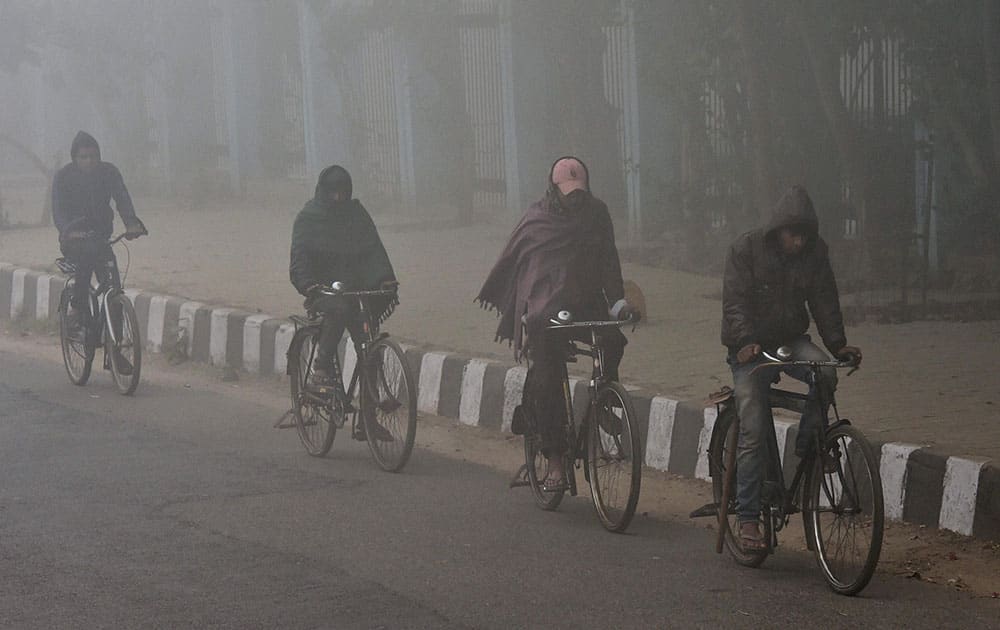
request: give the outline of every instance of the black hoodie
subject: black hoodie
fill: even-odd
[[[95,238],[108,238],[112,235],[114,215],[110,202],[114,198],[115,206],[124,223],[128,226],[140,223],[135,214],[134,207],[119,170],[112,163],[100,161],[91,172],[85,173],[72,161],[55,174],[52,190],[52,204],[53,220],[62,240],[68,232],[91,232]],[[94,138],[81,130],[72,142],[71,156],[75,156],[81,146],[98,146],[98,161],[100,157],[99,146]]]
[[[787,343],[808,331],[811,313],[824,344],[833,354],[847,345],[836,282],[830,265],[827,245],[818,234],[818,219],[811,200],[803,188],[797,186],[789,189],[778,202],[772,219],[766,227],[742,235],[732,244],[726,259],[723,287],[722,343],[733,353],[748,344],[757,343],[769,349]],[[800,255],[788,257],[781,253],[777,239],[779,229],[793,226],[803,228],[809,238]]]

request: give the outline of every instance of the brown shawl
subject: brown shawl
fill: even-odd
[[[530,336],[544,326],[548,318],[562,309],[579,309],[574,313],[578,318],[588,311],[607,313],[607,300],[603,293],[597,268],[609,242],[613,249],[614,243],[607,208],[602,201],[591,196],[583,207],[576,211],[563,210],[551,194],[531,206],[513,231],[507,244],[485,282],[476,299],[485,309],[498,311],[500,320],[496,333],[496,341],[512,340],[517,360],[521,359],[524,339],[519,321],[523,315]]]

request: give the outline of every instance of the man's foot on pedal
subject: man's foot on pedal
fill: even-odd
[[[568,483],[564,475],[560,477],[546,477],[541,484],[542,491],[548,493],[556,493],[568,490]]]
[[[824,474],[835,474],[838,472],[841,454],[838,446],[835,446],[823,452],[822,461]]]
[[[739,523],[739,535],[740,543],[744,551],[751,552],[766,550],[767,546],[760,529],[759,521],[744,521]]]
[[[370,426],[375,440],[381,442],[390,442],[394,441],[394,437],[390,431],[376,421],[370,424],[364,423],[360,424],[355,428],[354,439],[361,441],[367,441],[366,426]]]
[[[334,376],[326,370],[317,368],[313,370],[310,379],[310,386],[317,391],[324,393],[332,393],[336,387],[336,380]]]
[[[607,434],[613,436],[617,436],[621,434],[622,428],[622,419],[614,413],[615,409],[620,409],[620,407],[606,407],[601,409],[598,418],[598,423],[601,429]]]
[[[115,351],[114,361],[114,365],[119,375],[130,376],[133,374],[133,365],[120,351]]]

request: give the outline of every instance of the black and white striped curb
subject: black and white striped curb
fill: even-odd
[[[884,490],[887,517],[985,538],[1000,539],[1000,467],[984,459],[948,455],[920,445],[893,442],[877,445]],[[174,297],[129,290],[127,294],[134,303],[147,349],[153,352],[181,351],[194,360],[263,375],[286,373],[286,352],[295,329],[287,319],[205,304]],[[463,424],[508,432],[513,410],[519,402],[526,372],[524,367],[403,344],[418,385],[418,411],[453,418]],[[679,401],[634,388],[631,393],[645,440],[644,463],[651,468],[708,481],[707,446],[717,414],[714,408],[704,408],[699,401]],[[0,263],[0,318],[24,318],[47,319],[55,316],[65,278]],[[797,424],[779,420],[776,424],[785,469],[795,468],[793,452]],[[583,405],[586,382],[572,378],[572,389],[576,403]],[[349,374],[355,359],[352,344],[345,344],[345,372]]]

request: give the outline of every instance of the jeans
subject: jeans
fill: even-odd
[[[761,489],[768,454],[767,431],[773,431],[773,417],[769,402],[769,390],[776,377],[782,372],[809,385],[809,395],[817,395],[812,371],[809,367],[763,368],[751,375],[754,367],[769,360],[761,356],[744,364],[738,364],[733,354],[727,360],[733,372],[735,396],[740,423],[737,456],[736,498],[740,520],[757,520],[759,516]],[[818,400],[812,400],[807,404],[800,420],[795,452],[800,458],[809,452],[821,427],[824,410]],[[787,344],[795,360],[829,361],[828,355],[811,341],[808,335],[804,335]],[[826,390],[820,397],[828,405],[836,388],[837,377],[835,368],[822,368]]]
[[[530,362],[523,391],[522,405],[534,416],[541,439],[541,451],[547,457],[563,454],[569,448],[563,428],[568,420],[565,399],[562,388],[568,345],[572,339],[589,343],[591,339],[589,331],[583,330],[573,332],[545,330],[534,340],[530,340],[527,350]],[[627,340],[619,329],[610,329],[600,333],[605,360],[604,371],[607,376],[617,381],[619,367]]]
[[[71,301],[72,306],[79,311],[88,312],[87,302],[92,276],[96,273],[99,284],[110,284],[114,286],[121,286],[115,256],[111,247],[105,240],[81,239],[75,239],[62,242],[60,246],[64,257],[76,266],[77,271],[74,277],[74,286]]]

